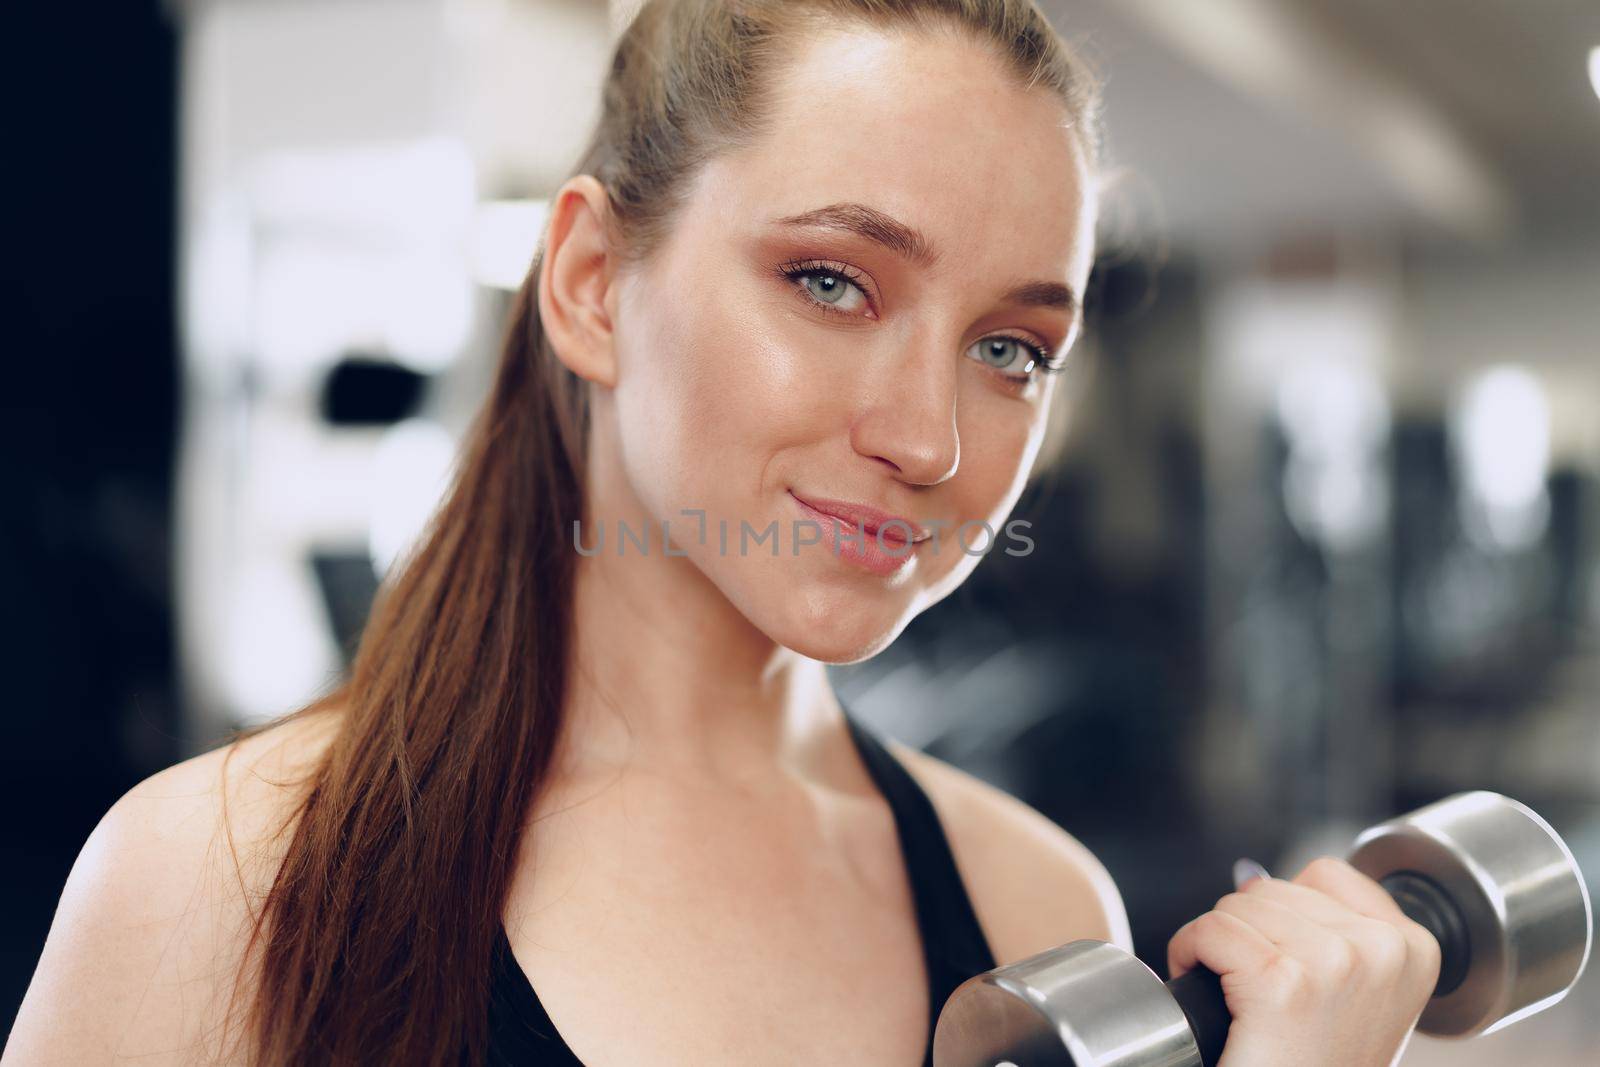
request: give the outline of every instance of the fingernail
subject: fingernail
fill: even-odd
[[[1242,888],[1245,883],[1254,877],[1271,878],[1267,870],[1258,863],[1248,858],[1240,858],[1235,861],[1232,872],[1235,888]]]

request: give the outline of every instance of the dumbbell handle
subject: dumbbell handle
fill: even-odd
[[[1441,947],[1441,972],[1433,996],[1443,996],[1457,988],[1465,978],[1470,960],[1470,943],[1464,918],[1446,893],[1432,880],[1417,872],[1399,871],[1382,878],[1379,882],[1391,895],[1404,913],[1432,933]],[[1165,984],[1190,1024],[1204,1067],[1215,1067],[1221,1056],[1231,1023],[1219,976],[1203,966],[1198,966]]]

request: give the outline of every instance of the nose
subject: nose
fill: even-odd
[[[954,360],[935,355],[940,349],[928,346],[928,358],[898,360],[885,377],[874,383],[868,402],[851,427],[851,441],[856,453],[887,463],[901,480],[912,484],[933,485],[952,477],[958,468],[960,448],[956,414],[957,368]]]

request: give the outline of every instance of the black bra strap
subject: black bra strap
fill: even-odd
[[[936,810],[924,790],[872,730],[861,723],[845,708],[845,719],[871,776],[894,812],[929,963],[938,1008],[957,984],[996,965],[989,945],[975,913]]]

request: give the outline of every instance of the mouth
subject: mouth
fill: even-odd
[[[822,515],[836,519],[850,527],[860,529],[867,535],[898,546],[918,544],[929,539],[930,532],[909,518],[870,505],[822,497],[802,496],[791,489],[790,494],[803,506]]]
[[[859,567],[880,578],[900,582],[917,568],[918,542],[904,539],[905,530],[898,523],[907,521],[874,509],[870,512],[863,511],[862,506],[824,499],[802,498],[789,490],[797,511],[820,530],[820,540],[806,543],[817,544],[831,556]],[[920,527],[910,526],[913,538],[923,532]]]

